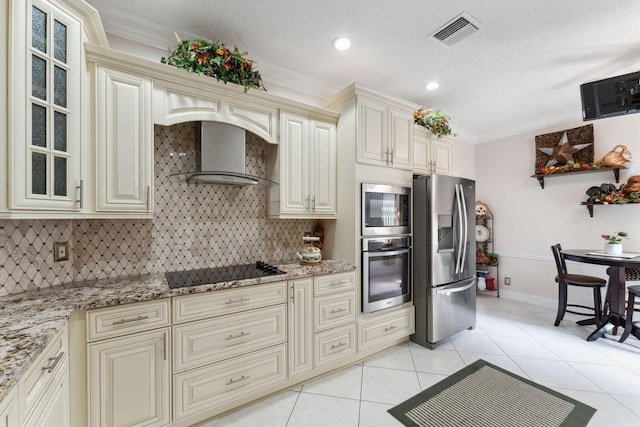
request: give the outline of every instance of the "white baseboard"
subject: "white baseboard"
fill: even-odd
[[[500,290],[500,298],[504,298],[515,301],[520,302],[528,303],[545,307],[552,308],[557,308],[557,299],[530,295],[528,294],[505,290],[502,287]]]

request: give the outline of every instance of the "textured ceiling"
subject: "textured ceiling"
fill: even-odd
[[[176,45],[175,32],[183,39],[198,37],[221,40],[230,46],[236,45],[256,62],[268,89],[277,94],[281,88],[296,89],[311,93],[315,99],[326,98],[353,81],[431,108],[439,108],[450,116],[453,129],[470,140],[482,141],[581,118],[579,84],[640,70],[640,0],[516,0],[446,0],[321,0],[225,0],[87,0],[98,11],[113,48],[126,45],[128,40],[166,51]],[[463,12],[468,13],[482,25],[482,29],[451,48],[444,47],[428,38],[433,32]],[[340,35],[348,35],[354,40],[350,51],[338,52],[331,47],[331,40]],[[428,93],[422,87],[431,80],[440,81],[441,89]]]

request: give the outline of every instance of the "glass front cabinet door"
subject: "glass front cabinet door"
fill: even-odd
[[[34,0],[16,0],[10,2],[12,9],[9,15],[11,22],[9,53],[11,68],[9,91],[11,102],[9,110],[9,209],[20,211],[79,211],[82,207],[82,184],[80,172],[80,108],[82,23],[50,2]]]

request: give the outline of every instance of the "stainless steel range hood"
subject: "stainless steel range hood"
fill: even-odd
[[[246,153],[245,129],[228,124],[219,122],[204,121],[196,124],[196,171],[184,174],[178,174],[185,177],[187,182],[198,184],[237,186],[248,186],[257,185],[262,186],[277,185],[277,183],[264,178],[254,176],[246,173],[245,169]]]

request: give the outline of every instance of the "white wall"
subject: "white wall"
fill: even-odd
[[[549,246],[560,242],[564,248],[585,248],[602,249],[604,242],[600,235],[622,230],[630,233],[630,239],[623,242],[625,251],[640,251],[640,204],[626,205],[594,206],[594,218],[589,217],[587,209],[579,203],[587,199],[585,192],[589,187],[607,183],[616,183],[611,171],[549,177],[545,178],[545,188],[541,189],[536,179],[531,177],[535,164],[535,136],[586,125],[579,121],[479,144],[476,148],[477,199],[487,203],[495,216],[495,248],[500,257],[500,290],[506,297],[529,298],[538,303],[554,304],[557,298],[557,288],[554,281],[556,273]],[[631,153],[640,159],[640,113],[592,121],[594,128],[595,159],[600,158],[618,144],[626,145]],[[569,262],[569,271],[606,277],[605,268]],[[588,292],[576,295],[577,301],[589,302],[592,298]],[[624,184],[634,167],[621,172],[620,182]],[[512,286],[503,285],[505,275],[511,278]]]

